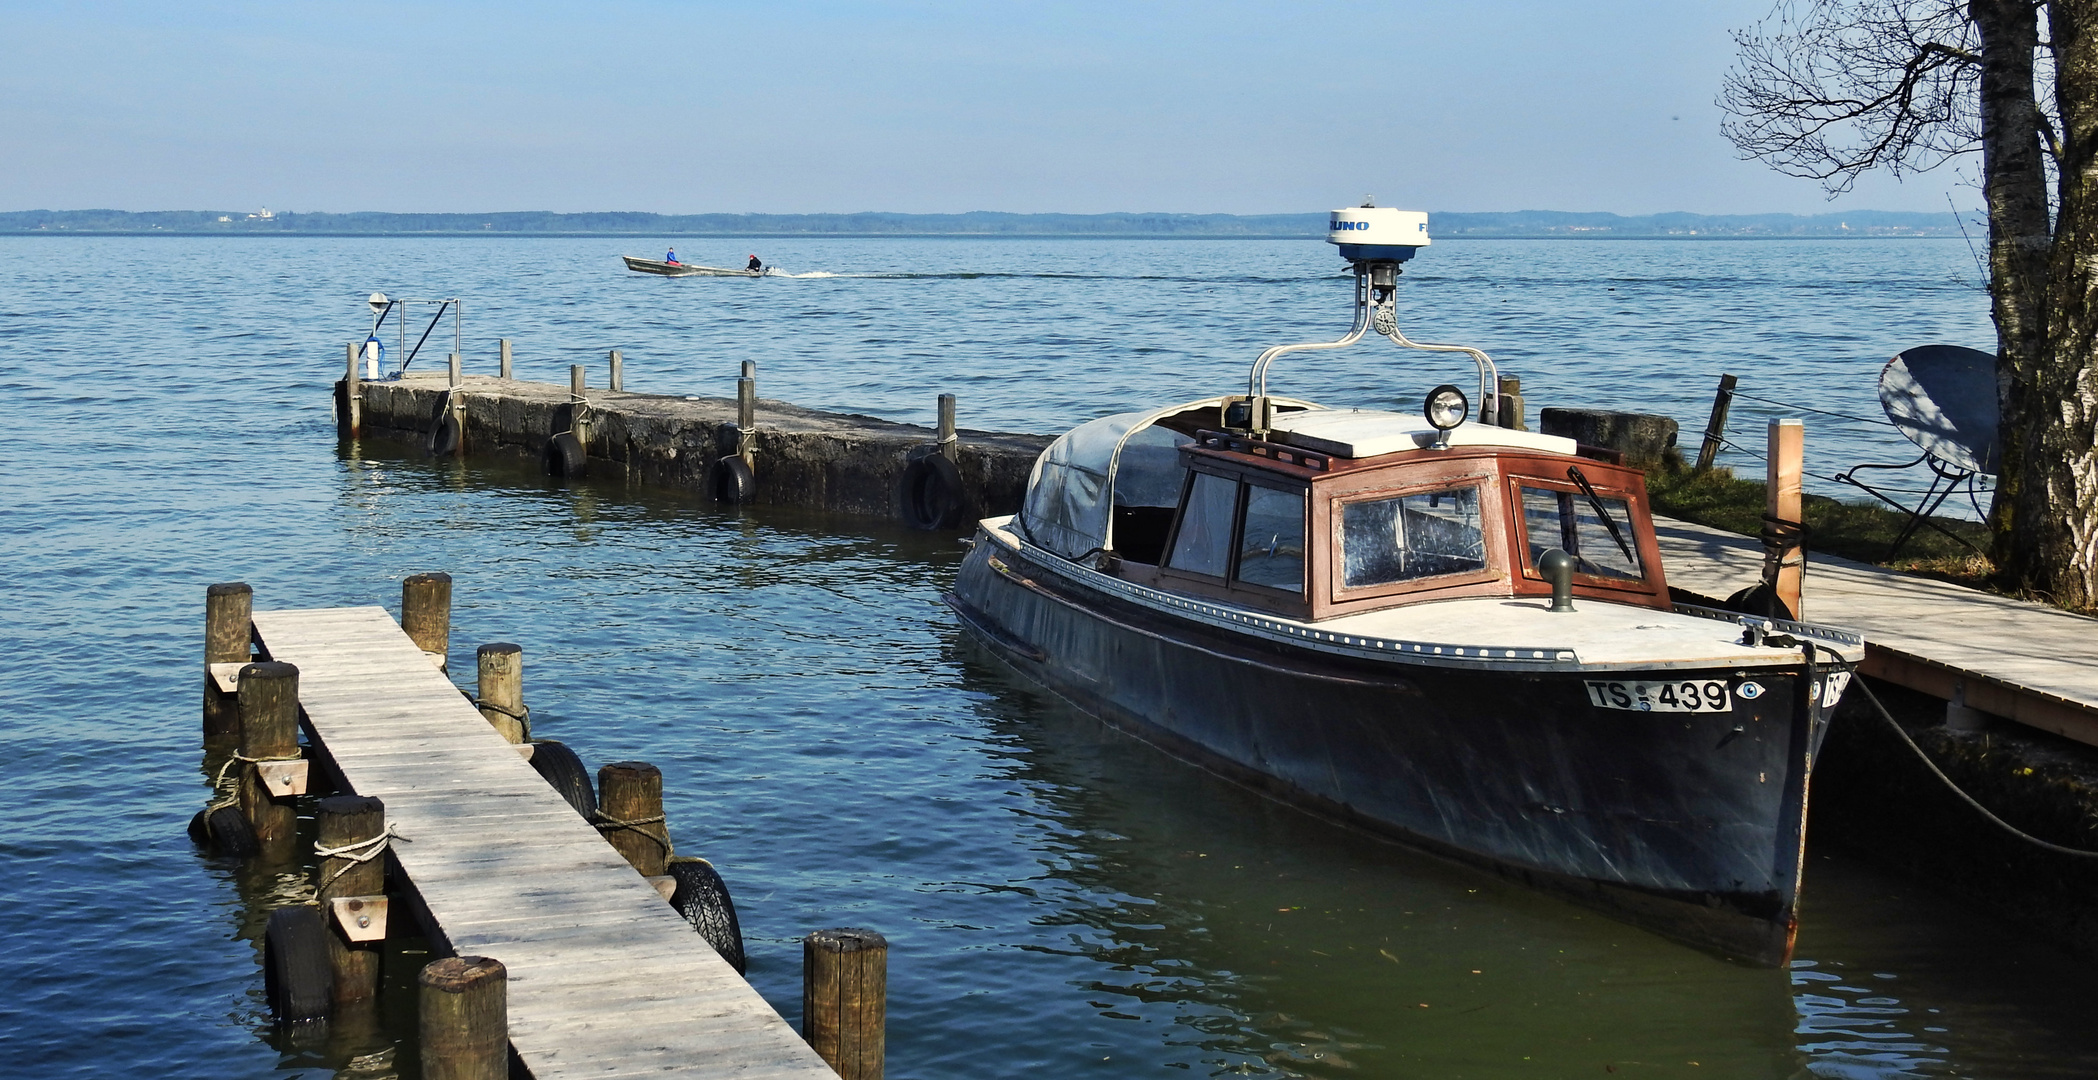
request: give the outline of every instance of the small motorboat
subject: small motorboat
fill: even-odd
[[[1429,244],[1426,214],[1363,206],[1333,212],[1329,237],[1355,268],[1355,326],[1340,341],[1271,347],[1256,359],[1245,392],[1097,419],[1064,434],[1037,459],[1021,512],[980,522],[947,603],[992,652],[1060,697],[1162,748],[1312,811],[1587,902],[1649,929],[1744,962],[1775,967],[1789,959],[1796,925],[1810,774],[1830,716],[1863,653],[1863,638],[1844,630],[1672,603],[1640,474],[1609,451],[1474,420],[1463,389],[1436,385],[1420,415],[1329,406],[1267,394],[1268,369],[1289,352],[1347,347],[1371,329],[1401,346],[1472,358],[1485,417],[1497,417],[1497,371],[1480,349],[1409,341],[1394,315],[1399,266]]]
[[[753,271],[741,268],[719,268],[679,262],[675,263],[628,256],[621,256],[628,269],[637,272],[667,276],[709,276],[760,277],[765,275],[765,270]]]

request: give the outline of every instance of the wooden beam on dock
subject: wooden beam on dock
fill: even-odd
[[[434,951],[494,958],[507,969],[509,1040],[536,1079],[633,1076],[826,1078],[834,1075],[783,1019],[498,734],[381,607],[254,612],[254,625],[267,657],[299,666],[299,696],[312,742],[352,793],[383,799],[388,820],[400,836],[391,853],[418,895]]]
[[[2090,745],[2098,745],[2098,620],[1881,567],[1809,552],[1802,590],[1813,621],[1859,631],[1868,639],[1863,673]],[[1655,523],[1669,585],[1715,602],[1759,580],[1764,554],[1758,539],[1656,516]]]

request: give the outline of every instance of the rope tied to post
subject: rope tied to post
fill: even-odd
[[[1765,552],[1762,580],[1766,584],[1774,585],[1781,569],[1797,566],[1804,575],[1806,564],[1804,544],[1806,530],[1803,522],[1786,520],[1767,513],[1762,515],[1763,527],[1759,536]],[[1787,558],[1787,551],[1794,554]]]
[[[214,797],[205,808],[207,812],[238,803],[238,796],[237,781],[237,777],[228,775],[237,763],[263,764],[273,762],[302,760],[303,752],[295,751],[288,755],[253,757],[234,752],[222,765],[213,781]]]
[[[388,850],[392,839],[408,842],[413,840],[398,833],[390,820],[381,832],[368,839],[334,847],[322,847],[316,842],[315,853],[320,859],[338,858],[347,860],[320,883],[317,890],[324,890],[354,867],[372,861]]]
[[[630,820],[613,818],[600,811],[594,811],[591,817],[591,823],[601,832],[624,830],[633,831],[651,840],[661,847],[666,855],[673,851],[669,840],[644,830],[642,826],[667,822],[666,816],[662,814]]]

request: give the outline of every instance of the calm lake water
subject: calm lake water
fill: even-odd
[[[678,245],[687,261],[730,264],[752,250],[802,278],[665,280],[625,274],[615,258],[661,247],[608,239],[50,238],[0,238],[0,486],[12,614],[0,665],[0,778],[12,795],[0,839],[0,1076],[414,1076],[398,1018],[299,1041],[270,1036],[254,942],[269,898],[295,894],[299,867],[243,867],[198,856],[182,828],[206,796],[197,720],[203,587],[246,579],[262,607],[394,603],[403,575],[435,568],[455,575],[454,666],[469,672],[476,642],[522,642],[535,727],[597,763],[639,757],[662,767],[678,849],[713,859],[736,894],[759,991],[798,1023],[800,935],[821,926],[870,925],[891,938],[890,1076],[1735,1077],[2088,1076],[2098,1071],[2093,975],[2048,945],[1833,850],[1813,850],[1797,964],[1789,972],[1747,971],[1544,897],[1307,819],[1161,756],[1033,694],[975,651],[937,600],[961,555],[955,542],[854,519],[715,506],[611,484],[562,485],[510,464],[437,462],[398,446],[337,447],[326,401],[347,341],[366,330],[365,293],[464,297],[467,366],[492,371],[496,337],[515,339],[520,376],[554,381],[620,347],[632,390],[729,395],[739,362],[755,360],[764,396],[927,423],[939,392],[959,393],[964,426],[1047,432],[1111,411],[1232,389],[1261,345],[1338,336],[1349,289],[1324,243],[1232,241],[697,240]],[[1438,241],[1404,278],[1401,309],[1409,334],[1483,346],[1541,403],[1636,408],[1676,415],[1695,436],[1723,369],[1763,396],[1871,420],[1878,366],[1906,345],[1992,341],[1972,257],[1961,241],[1541,242]],[[1278,364],[1277,392],[1407,407],[1462,369],[1372,345]],[[1808,414],[1810,469],[1902,458],[1885,428]],[[1753,448],[1771,408],[1744,401],[1732,430]]]

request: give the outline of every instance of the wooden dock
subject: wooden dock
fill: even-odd
[[[1803,594],[1804,618],[1862,632],[1868,641],[1865,674],[2081,742],[2098,746],[2098,620],[1875,566],[1810,552]],[[1759,580],[1764,552],[1758,539],[1657,516],[1655,522],[1669,585],[1717,601]]]
[[[520,755],[458,691],[381,607],[254,612],[253,627],[266,657],[298,666],[300,703],[315,757],[337,773],[347,792],[383,799],[388,821],[403,840],[390,849],[427,913],[426,929],[435,951],[492,957],[507,966],[510,1044],[537,1080],[631,1077],[835,1078],[821,1058]]]

